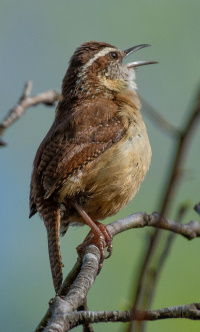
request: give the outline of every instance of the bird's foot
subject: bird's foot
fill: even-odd
[[[109,255],[105,257],[105,259],[109,258],[111,256],[113,248],[112,243],[113,237],[109,231],[106,225],[102,224],[98,222],[94,223],[97,225],[101,232],[104,236],[106,244],[108,254]]]
[[[102,267],[104,259],[108,259],[111,255],[113,246],[112,245],[112,236],[107,228],[107,226],[102,224],[98,222],[95,222],[95,225],[99,228],[94,230],[94,229],[89,232],[82,244],[81,244],[76,248],[79,255],[80,255],[81,257],[84,252],[86,247],[91,244],[95,244],[99,249],[100,253],[100,257],[99,268],[98,273],[99,273]],[[108,255],[106,258],[106,253],[105,249],[107,247]]]

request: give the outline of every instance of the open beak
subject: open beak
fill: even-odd
[[[123,59],[124,59],[129,55],[134,52],[142,48],[147,47],[152,45],[146,44],[140,44],[142,45],[138,45],[128,49],[124,51],[124,54]],[[135,61],[137,62],[128,63],[126,66],[129,68],[145,65],[151,64],[155,64],[159,62],[153,61]]]

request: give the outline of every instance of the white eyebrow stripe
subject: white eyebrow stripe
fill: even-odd
[[[82,67],[82,71],[80,72],[84,72],[88,67],[92,65],[97,58],[105,55],[110,52],[114,51],[118,51],[117,50],[116,48],[106,47],[105,47],[96,54]]]

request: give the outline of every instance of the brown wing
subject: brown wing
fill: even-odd
[[[125,129],[120,117],[117,115],[115,103],[108,110],[107,103],[92,103],[79,108],[68,121],[64,120],[59,122],[57,126],[55,122],[38,150],[34,163],[33,177],[35,172],[40,179],[40,182],[44,190],[44,198],[48,198],[57,189],[61,187],[63,183],[70,175],[75,174],[78,170],[82,169],[114,144],[116,144],[123,136],[125,132]],[[30,199],[30,217],[37,212],[35,203],[34,188],[31,188]]]
[[[57,130],[53,136],[51,133],[51,129],[54,129],[54,123],[47,135],[42,142],[39,147],[35,157],[31,182],[30,187],[30,197],[29,201],[30,211],[29,218],[31,218],[36,212],[37,214],[37,209],[35,199],[37,194],[35,188],[37,183],[37,187],[38,185],[38,181],[39,183],[40,188],[42,184],[41,179],[41,177],[44,171],[51,161],[53,159],[64,151],[66,139],[64,141],[64,135],[63,135],[58,131],[57,133]],[[46,192],[44,192],[43,197],[45,193]]]
[[[63,183],[70,175],[75,174],[79,170],[83,169],[87,164],[91,162],[110,147],[121,139],[124,134],[124,128],[120,122],[113,124],[112,118],[107,125],[102,125],[95,127],[88,128],[83,131],[76,133],[75,137],[74,137],[67,141],[64,149],[60,150],[48,164],[42,173],[42,180],[43,186],[46,192],[44,197],[47,198],[57,189],[61,187]]]

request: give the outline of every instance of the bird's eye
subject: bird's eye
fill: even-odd
[[[116,52],[110,52],[109,54],[111,58],[116,59],[118,58],[118,56]]]

